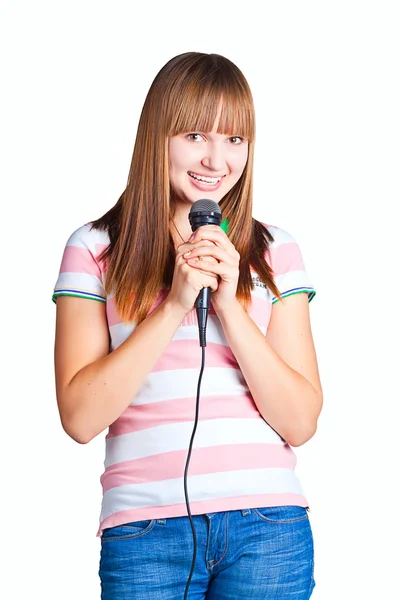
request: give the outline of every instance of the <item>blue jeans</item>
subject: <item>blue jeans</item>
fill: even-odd
[[[313,576],[314,562],[313,538],[307,510],[299,506],[280,506],[227,511],[192,516],[196,534],[197,545],[196,560],[187,598],[192,600],[308,600],[315,585]],[[102,533],[99,573],[103,600],[183,600],[187,582],[191,569],[194,542],[189,516],[138,521],[106,529]]]

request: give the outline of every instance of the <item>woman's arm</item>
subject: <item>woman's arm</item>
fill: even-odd
[[[238,301],[222,313],[217,313],[222,325],[228,343],[237,361],[260,413],[272,428],[286,441],[293,446],[300,446],[313,436],[316,430],[318,417],[322,407],[322,391],[310,323],[308,300],[306,292],[290,296],[272,306],[271,318],[265,337]]]
[[[109,354],[109,335],[104,302],[66,296],[57,298],[56,334],[55,341],[55,369],[57,402],[63,428],[69,436],[79,443],[87,443],[116,420],[129,405],[156,362],[173,338],[187,312],[166,300],[137,326],[125,342]]]

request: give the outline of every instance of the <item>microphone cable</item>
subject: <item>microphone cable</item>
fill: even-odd
[[[198,422],[199,406],[200,386],[205,364],[205,347],[201,346],[202,354],[201,366],[198,383],[197,392],[196,403],[195,422],[189,446],[188,455],[185,468],[184,477],[184,483],[185,499],[188,513],[192,530],[194,545],[192,564],[190,574],[187,583],[184,596],[184,600],[187,600],[187,595],[194,570],[197,552],[197,543],[195,529],[191,514],[187,489],[187,472],[192,450],[192,446]]]
[[[199,410],[200,387],[205,364],[206,331],[208,312],[210,307],[211,293],[211,287],[201,289],[195,303],[198,323],[200,347],[202,351],[201,366],[199,376],[197,389],[195,419],[194,426],[190,441],[184,475],[184,484],[185,500],[192,531],[194,546],[192,563],[190,572],[186,586],[183,600],[187,600],[187,595],[194,570],[197,552],[197,542],[194,524],[192,519],[187,488],[187,476],[189,463],[191,456],[193,441],[197,429]],[[199,226],[210,224],[220,225],[226,234],[228,230],[228,223],[226,219],[221,225],[222,216],[219,206],[216,202],[206,199],[202,199],[195,202],[192,206],[189,215],[189,220],[193,231],[196,231]]]

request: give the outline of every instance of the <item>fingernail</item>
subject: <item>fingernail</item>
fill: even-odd
[[[187,252],[182,256],[187,257],[191,254],[191,250]]]

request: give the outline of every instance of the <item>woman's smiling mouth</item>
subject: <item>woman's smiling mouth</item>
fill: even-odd
[[[218,184],[222,181],[223,176],[215,177],[211,177],[205,176],[192,172],[189,171],[188,174],[192,179],[199,183],[211,186],[214,186]]]

